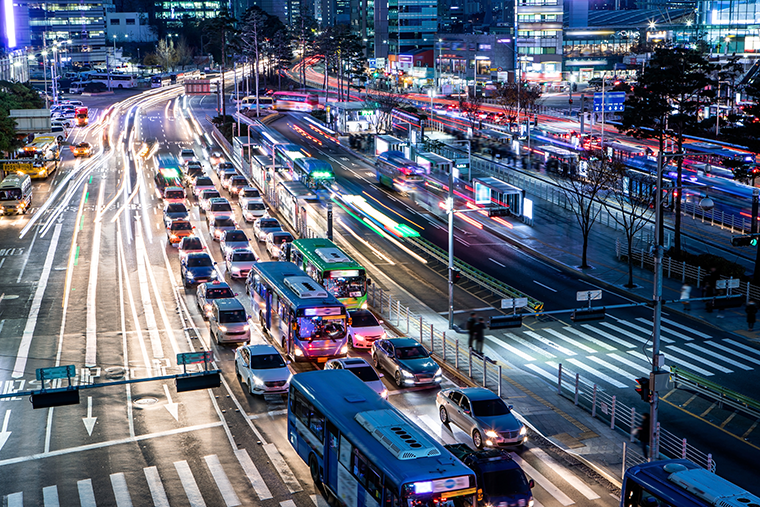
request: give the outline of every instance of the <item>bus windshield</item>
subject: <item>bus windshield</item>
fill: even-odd
[[[344,319],[327,320],[321,317],[298,317],[299,338],[311,341],[335,340],[342,339],[345,335]]]
[[[10,189],[0,190],[0,201],[13,201],[21,199],[22,194],[21,190],[17,188]]]
[[[361,276],[332,278],[329,274],[324,280],[324,287],[337,298],[352,297],[360,297],[364,294],[365,280],[365,276]]]

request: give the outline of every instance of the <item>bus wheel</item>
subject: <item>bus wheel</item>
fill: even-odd
[[[322,482],[318,463],[315,456],[312,454],[309,460],[309,465],[312,479],[316,487],[321,488],[322,486]]]

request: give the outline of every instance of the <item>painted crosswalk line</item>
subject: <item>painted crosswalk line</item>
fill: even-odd
[[[733,370],[724,367],[705,358],[675,346],[666,346],[666,348],[684,356],[694,360],[699,361],[703,364],[721,372],[726,373],[733,373]]]
[[[567,332],[574,334],[579,337],[600,347],[612,351],[617,350],[614,346],[610,345],[579,330],[569,326],[568,326],[563,329]],[[629,348],[633,347],[635,345],[624,342],[622,343]]]
[[[227,507],[235,507],[242,504],[241,503],[235,492],[231,482],[223,469],[221,464],[217,455],[210,455],[203,457],[207,465]]]
[[[550,468],[564,480],[589,500],[595,500],[600,498],[600,496],[568,469],[558,463],[550,456],[546,452],[539,448],[531,448],[530,452]]]
[[[572,364],[590,374],[594,376],[607,382],[615,387],[622,388],[630,387],[629,386],[618,381],[617,380],[574,358],[568,358],[567,361]]]
[[[760,355],[760,351],[754,348],[741,343],[734,341],[736,340],[728,339],[723,339],[723,341],[730,344],[749,352]]]
[[[671,362],[675,363],[679,366],[683,366],[687,369],[691,369],[694,373],[698,373],[705,376],[713,376],[713,373],[683,360],[677,357],[666,357],[666,363]],[[637,358],[642,361],[649,361],[649,357],[646,356],[642,353],[637,350],[631,350],[626,353]],[[651,355],[651,349],[650,352]]]
[[[6,503],[7,507],[23,507],[23,492],[16,492],[11,494],[7,495],[6,499]]]
[[[529,464],[525,460],[515,453],[511,451],[511,455],[513,459],[534,482],[543,488],[563,506],[568,506],[574,504],[575,502],[544,476]]]
[[[255,492],[260,500],[272,499],[272,495],[270,491],[258,470],[253,463],[248,452],[244,449],[237,449],[235,454],[244,472],[248,478]]]
[[[124,473],[115,473],[110,475],[110,479],[115,497],[117,507],[132,507],[133,505],[128,489],[126,479]]]
[[[535,358],[525,353],[519,349],[508,344],[504,342],[496,337],[491,335],[486,335],[486,343],[498,346],[509,351],[527,361],[535,361]]]
[[[96,503],[91,479],[87,479],[83,480],[77,481],[77,486],[79,497],[81,507],[96,507]]]
[[[684,339],[685,341],[689,341],[693,340],[693,338],[684,334],[669,328],[661,324],[661,331],[680,338]],[[640,317],[635,320],[643,323],[647,325],[650,329],[646,330],[650,333],[652,332],[653,322],[644,318]]]
[[[535,345],[512,333],[505,333],[505,336],[519,344],[539,354],[547,357],[551,359],[556,358],[556,356],[550,352],[543,349]]]
[[[593,326],[589,324],[584,324],[580,326],[587,330],[595,333],[613,342],[618,343],[622,345],[627,349],[631,349],[637,346],[618,337],[608,333]]]
[[[53,485],[54,486],[48,486],[43,488],[43,503],[44,507],[60,507],[59,498],[57,486]],[[117,507],[121,507],[120,505]]]
[[[549,328],[541,330],[569,343],[574,346],[578,348],[583,350],[588,353],[596,353],[596,350],[576,340],[565,335],[554,329]]]
[[[271,442],[262,446],[276,470],[287,487],[291,494],[302,491],[303,489],[300,483],[295,476],[274,444]]]
[[[175,462],[174,463],[175,468],[179,476],[182,485],[191,507],[205,507],[205,502],[187,461],[184,460]]]
[[[606,368],[625,378],[626,377],[631,377],[632,373],[628,371],[622,369],[607,361],[603,357],[595,356],[588,356],[586,359],[594,362],[601,366],[601,367]]]
[[[327,501],[320,495],[310,495],[310,497],[315,506],[316,507],[329,507],[329,505]]]
[[[170,507],[168,499],[158,472],[157,467],[153,466],[151,467],[147,467],[143,469],[149,488],[153,502],[155,507]]]
[[[614,353],[611,353],[606,355],[613,360],[621,363],[637,371],[641,374],[648,375],[651,369],[644,365],[638,364],[624,357]]]
[[[705,341],[704,344],[709,345],[718,349],[722,351],[739,357],[745,361],[758,365],[760,365],[760,360],[751,357],[745,353],[736,351],[719,343],[711,341]]]
[[[747,371],[755,369],[725,356],[717,353],[706,348],[698,345],[694,343],[686,343],[685,345],[698,351],[706,353],[707,357],[711,357],[716,358],[723,362],[730,364],[738,368],[742,369]]]
[[[541,376],[549,380],[551,382],[556,384],[558,377],[556,372],[553,374],[543,369],[539,366],[533,363],[525,364],[525,367],[536,373]]]
[[[532,331],[523,331],[525,335],[535,339],[546,345],[555,349],[561,353],[567,356],[575,356],[576,353],[556,343],[551,340],[540,335]]]
[[[680,329],[681,329],[701,338],[708,339],[712,338],[711,336],[689,327],[672,320],[665,317],[660,318],[662,321]]]
[[[616,326],[607,322],[600,322],[599,325],[600,325],[617,332],[629,338],[631,338],[642,343],[646,344],[651,342],[651,337],[645,334],[646,337],[643,338],[636,335],[626,329]],[[669,339],[665,337],[661,336],[660,338],[662,342],[667,343],[675,343],[674,340]]]

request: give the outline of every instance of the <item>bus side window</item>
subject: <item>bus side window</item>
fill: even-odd
[[[397,492],[398,489],[391,483],[387,482],[384,488],[384,493],[383,498],[382,507],[400,507],[400,504]]]

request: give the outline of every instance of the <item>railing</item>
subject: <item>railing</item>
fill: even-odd
[[[719,408],[726,405],[737,411],[756,419],[760,419],[760,402],[754,399],[693,374],[684,371],[674,366],[670,366],[671,378],[675,389],[685,387],[698,393],[703,396],[713,400],[717,403]]]
[[[584,379],[577,373],[569,372],[560,362],[557,374],[557,393],[561,396],[572,400],[574,404],[590,412],[592,416],[609,424],[610,429],[617,430],[627,435],[630,443],[635,443],[636,431],[640,426],[642,421],[642,414],[637,411],[635,407],[626,405],[597,385],[591,383]],[[688,459],[708,470],[715,473],[716,465],[711,453],[705,453],[689,444],[686,439],[667,431],[658,421],[657,428],[658,441],[651,443],[650,452],[664,459],[670,459],[677,458]],[[631,448],[626,448],[626,458],[631,459]],[[640,462],[645,459],[642,452]]]

